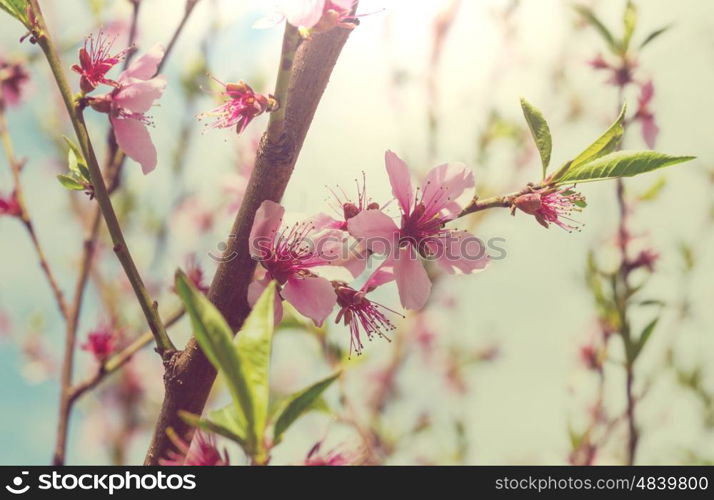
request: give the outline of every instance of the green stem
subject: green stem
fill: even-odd
[[[95,196],[105,221],[114,246],[114,250],[131,284],[157,344],[157,351],[161,356],[176,350],[166,332],[157,310],[157,303],[153,301],[140,276],[129,250],[113,207],[92,145],[82,112],[78,107],[68,82],[56,48],[50,36],[37,0],[29,0],[38,22],[36,38],[49,64],[66,107],[80,146],[85,157],[94,189]]]

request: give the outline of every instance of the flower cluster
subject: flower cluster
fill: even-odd
[[[92,354],[99,363],[102,363],[108,359],[110,355],[114,352],[117,336],[114,328],[107,324],[108,325],[103,325],[88,334],[87,341],[81,345],[81,349]]]
[[[16,194],[14,190],[9,196],[4,196],[0,195],[0,215],[5,215],[13,217],[18,217],[22,215],[22,208]]]
[[[431,261],[449,274],[470,274],[484,268],[488,262],[483,243],[470,233],[446,226],[458,216],[471,196],[474,185],[474,174],[462,164],[447,164],[436,167],[427,174],[420,188],[414,192],[408,167],[396,154],[388,151],[385,158],[387,172],[400,209],[396,222],[385,210],[388,205],[374,202],[367,197],[363,183],[356,200],[350,200],[347,195],[337,196],[339,218],[319,214],[307,220],[290,225],[283,224],[285,209],[275,202],[265,200],[256,214],[250,238],[250,255],[261,264],[248,291],[249,304],[253,305],[271,280],[277,283],[279,292],[276,296],[276,322],[282,317],[282,301],[286,300],[299,312],[320,326],[337,307],[336,322],[347,326],[351,334],[351,350],[362,352],[363,338],[384,337],[394,328],[391,318],[399,313],[368,298],[373,291],[384,284],[396,282],[402,306],[406,309],[422,309],[429,298],[431,283],[426,267]],[[338,274],[339,270],[354,279],[364,279],[364,285],[354,287],[344,278],[328,279],[328,274]],[[366,278],[361,278],[371,256],[382,256],[381,261]]]
[[[538,190],[518,196],[513,202],[512,213],[517,209],[534,216],[541,225],[548,229],[549,224],[554,224],[569,232],[579,229],[582,224],[569,217],[575,212],[580,212],[586,205],[585,198],[579,193],[570,188],[558,189],[556,187],[538,191]]]
[[[198,115],[198,119],[216,117],[215,121],[207,126],[214,128],[231,128],[235,126],[238,134],[242,133],[254,118],[264,113],[274,111],[278,105],[276,100],[272,96],[256,93],[246,82],[230,83],[226,84],[217,80],[225,89],[219,95],[225,101],[216,108]]]
[[[113,41],[107,39],[101,31],[96,38],[90,35],[79,52],[80,65],[75,65],[71,68],[80,75],[80,87],[84,96],[82,100],[96,111],[108,114],[116,141],[125,154],[140,164],[145,175],[151,172],[157,165],[157,152],[146,126],[153,124],[147,113],[164,92],[166,85],[164,77],[156,74],[160,63],[164,55],[164,48],[157,44],[145,54],[134,61],[114,80],[107,77],[108,72],[126,57],[128,49],[112,55],[111,50]],[[112,87],[112,91],[97,97],[85,96],[96,89],[100,84]]]
[[[24,66],[20,63],[14,62],[10,62],[0,58],[0,109],[16,105],[21,99],[23,88],[29,79],[29,76]]]

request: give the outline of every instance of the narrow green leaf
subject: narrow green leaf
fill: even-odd
[[[207,419],[203,419],[199,416],[182,410],[179,411],[179,415],[182,420],[191,426],[196,427],[205,431],[220,435],[229,439],[239,444],[242,448],[247,448],[245,436],[241,434],[241,429],[236,424],[235,420],[221,419],[225,417],[216,418],[216,414],[222,413],[225,411],[235,412],[235,407],[231,405],[228,407],[211,413]]]
[[[194,336],[202,350],[211,363],[225,379],[236,408],[236,420],[242,428],[253,428],[247,424],[252,422],[252,399],[247,386],[245,373],[233,343],[233,332],[221,314],[215,307],[190,281],[180,269],[176,274],[175,287],[191,319]],[[257,436],[248,434],[248,439],[251,444],[256,444]]]
[[[69,147],[68,156],[68,163],[70,171],[74,172],[83,177],[87,181],[89,181],[89,172],[87,168],[87,165],[80,148],[71,139],[66,136],[62,136]]]
[[[642,42],[639,47],[640,51],[642,49],[656,39],[661,35],[670,29],[672,25],[667,25],[660,28],[650,33]]]
[[[651,336],[660,318],[658,317],[653,320],[645,327],[640,335],[635,351],[635,358],[639,355],[647,342]]]
[[[624,133],[624,123],[626,111],[626,105],[623,105],[620,113],[615,121],[600,137],[574,159],[571,163],[570,169],[576,169],[581,165],[600,157],[615,151],[620,144]]]
[[[626,105],[623,105],[620,114],[612,125],[594,142],[589,146],[574,159],[564,165],[549,178],[553,181],[559,180],[568,172],[576,169],[580,166],[599,157],[603,156],[616,150],[620,143],[624,134],[624,122],[626,111]]]
[[[27,13],[27,8],[28,4],[27,0],[0,0],[0,8],[21,22],[26,26],[30,25],[29,24]]]
[[[61,174],[56,176],[58,180],[62,186],[69,190],[80,191],[85,189],[85,186],[80,182],[74,178],[68,175]]]
[[[550,131],[547,123],[542,113],[536,108],[523,98],[521,98],[521,105],[523,113],[540,154],[542,164],[543,176],[544,178],[550,162],[552,147],[552,140]]]
[[[557,180],[558,184],[595,181],[599,180],[633,176],[695,159],[691,156],[672,156],[651,151],[619,151],[598,158],[575,168],[571,168],[561,177]]]
[[[275,286],[272,282],[258,300],[235,338],[234,344],[245,378],[246,389],[251,402],[251,412],[248,423],[252,426],[251,433],[261,438],[264,434],[267,424],[267,417],[269,405],[269,380],[270,362],[274,324],[274,312]],[[262,447],[262,438],[257,444]]]
[[[631,0],[627,1],[623,18],[624,30],[623,43],[622,43],[624,53],[628,50],[631,39],[636,27],[637,19],[637,8]]]
[[[290,396],[284,403],[282,407],[277,410],[273,435],[273,442],[276,444],[280,442],[285,431],[301,416],[307,411],[312,408],[316,401],[318,401],[322,393],[340,376],[340,371]]]
[[[605,41],[612,52],[616,54],[620,52],[620,45],[609,30],[594,13],[590,8],[582,5],[578,5],[573,8],[596,30]]]

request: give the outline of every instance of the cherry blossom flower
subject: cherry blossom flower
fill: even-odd
[[[199,431],[196,435],[191,444],[187,443],[174,433],[170,433],[169,437],[179,451],[172,450],[168,452],[168,457],[160,460],[160,465],[167,466],[226,466],[230,465],[230,460],[226,449],[221,453],[218,449],[213,435],[205,434]]]
[[[659,132],[659,128],[655,120],[655,116],[650,108],[650,104],[654,95],[654,83],[650,80],[640,86],[640,94],[638,100],[638,109],[633,118],[640,121],[642,129],[642,135],[645,142],[650,149],[654,149]]]
[[[362,331],[370,341],[375,336],[390,340],[386,333],[396,328],[389,318],[387,314],[401,315],[397,312],[387,307],[368,299],[366,295],[380,285],[394,280],[393,270],[380,267],[359,290],[355,290],[346,283],[339,281],[332,281],[337,297],[337,304],[340,308],[335,320],[338,325],[341,321],[349,328],[351,335],[350,354],[354,351],[359,355],[363,351]]]
[[[20,62],[12,63],[0,58],[0,109],[18,104],[22,95],[22,89],[29,79],[29,75],[24,67]]]
[[[81,345],[81,349],[90,353],[94,356],[97,361],[101,363],[107,360],[110,355],[114,352],[116,340],[116,335],[114,329],[109,325],[102,325],[97,329],[89,333],[86,342]]]
[[[0,215],[5,215],[13,217],[18,217],[22,215],[22,209],[17,198],[16,192],[14,191],[8,196],[4,196],[0,195]]]
[[[562,189],[548,189],[544,191],[536,191],[519,196],[513,201],[512,214],[517,209],[534,216],[539,223],[546,228],[552,223],[569,232],[579,229],[582,224],[569,217],[575,212],[580,212],[586,206],[584,197],[570,188]]]
[[[277,101],[270,95],[257,94],[246,82],[230,83],[226,84],[216,80],[226,89],[219,94],[226,100],[223,104],[211,110],[198,115],[199,120],[211,117],[217,117],[214,122],[207,125],[212,128],[229,128],[235,126],[238,134],[242,133],[254,118],[264,113],[277,109]]]
[[[654,272],[656,263],[659,260],[660,254],[652,249],[647,248],[641,251],[634,260],[627,262],[627,267],[630,271],[641,268],[645,268],[650,272]]]
[[[164,48],[157,44],[144,55],[133,61],[125,71],[120,74],[117,80],[118,87],[104,97],[92,98],[89,102],[93,109],[109,114],[116,141],[120,148],[131,158],[141,164],[144,175],[150,172],[157,166],[157,153],[146,126],[153,124],[146,114],[156,100],[160,98],[167,84],[163,75],[155,76],[159,64],[164,55]]]
[[[436,167],[429,172],[415,197],[407,165],[394,152],[388,151],[385,156],[386,166],[393,192],[401,212],[400,225],[382,211],[374,209],[365,210],[348,221],[348,230],[352,236],[365,242],[372,251],[388,255],[385,265],[392,265],[403,308],[420,309],[425,305],[430,293],[431,283],[420,257],[434,260],[439,267],[449,274],[469,274],[484,268],[488,263],[483,244],[468,232],[445,227],[445,224],[455,219],[472,195],[471,190],[474,186],[473,173],[462,164],[446,164]]]
[[[338,187],[337,190],[330,189],[333,200],[337,205],[332,208],[340,215],[340,219],[334,219],[330,226],[337,229],[346,230],[348,221],[355,216],[365,210],[376,210],[380,209],[380,205],[368,197],[366,187],[366,177],[363,171],[362,183],[361,186],[358,180],[355,180],[357,191],[357,195],[356,199],[349,196],[345,191]]]
[[[98,86],[102,84],[118,87],[120,85],[115,81],[107,78],[106,75],[114,66],[124,59],[129,49],[125,49],[111,56],[111,50],[115,39],[109,39],[104,33],[100,31],[97,36],[91,35],[85,40],[84,45],[79,51],[79,57],[80,65],[76,64],[72,66],[72,70],[81,75],[80,82],[80,87],[85,94],[91,92]]]
[[[308,37],[311,32],[325,32],[337,27],[341,27],[350,29],[354,27],[356,18],[351,12],[356,0],[278,0],[276,4],[276,12],[271,16],[260,20],[255,24],[255,28],[265,28],[274,26],[285,20],[290,24],[300,29],[304,36]]]
[[[620,64],[613,64],[605,60],[601,54],[598,54],[595,58],[588,62],[593,69],[610,72],[610,77],[607,82],[618,87],[623,87],[634,81],[633,73],[637,66],[637,62],[633,60],[627,59]]]
[[[330,281],[315,274],[315,268],[323,266],[334,266],[339,253],[339,243],[343,238],[342,232],[330,230],[321,231],[324,227],[324,219],[319,217],[287,227],[281,227],[285,210],[277,203],[267,200],[262,203],[256,214],[249,241],[251,256],[260,263],[264,271],[263,276],[249,285],[248,299],[251,306],[255,303],[271,280],[275,280],[279,286],[275,307],[276,323],[282,318],[282,299],[286,300],[305,316],[311,318],[317,325],[321,325],[335,306],[337,297]]]

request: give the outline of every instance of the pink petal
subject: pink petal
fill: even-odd
[[[367,292],[371,291],[382,285],[395,280],[393,261],[388,260],[383,263],[367,280],[360,290]]]
[[[413,247],[409,246],[400,250],[398,257],[394,262],[394,272],[399,292],[401,304],[406,309],[412,309],[417,310],[422,308],[426,303],[429,297],[431,288],[431,282],[421,261],[418,257]]]
[[[649,116],[642,119],[642,132],[643,138],[647,145],[649,149],[654,149],[659,132],[659,128],[655,121],[654,116]]]
[[[392,152],[388,150],[385,154],[385,162],[391,185],[393,194],[398,201],[403,212],[408,214],[413,200],[413,192],[410,175],[407,164]]]
[[[125,154],[140,164],[144,174],[150,173],[157,166],[157,152],[147,128],[144,123],[138,120],[129,118],[122,118],[111,116],[111,122],[117,143]]]
[[[394,221],[388,216],[379,210],[373,209],[363,211],[348,221],[348,231],[354,238],[364,241],[368,248],[379,254],[388,254],[395,245],[399,230]]]
[[[452,163],[438,166],[429,171],[422,185],[422,199],[427,208],[427,216],[441,212],[446,217],[453,218],[457,216],[468,201],[473,195],[472,191],[475,185],[473,171],[460,163]]]
[[[119,84],[131,79],[149,80],[156,75],[159,63],[163,58],[165,51],[164,47],[160,44],[156,44],[147,52],[133,61],[129,66],[119,77]]]
[[[317,326],[321,326],[324,321],[332,311],[336,303],[337,298],[333,286],[327,279],[316,277],[301,278],[292,278],[288,280],[283,290],[283,295],[287,301],[295,307],[297,311],[303,315],[312,319]]]
[[[271,280],[269,275],[266,274],[262,279],[252,281],[249,285],[247,295],[248,304],[253,307],[267,287]],[[277,327],[281,322],[283,315],[282,299],[280,293],[276,293],[274,303],[274,325]]]
[[[640,105],[647,105],[652,99],[654,95],[654,88],[653,81],[649,80],[641,86],[640,93],[639,102],[640,100]]]
[[[160,98],[166,87],[167,83],[163,75],[149,80],[140,80],[132,81],[121,88],[113,98],[113,101],[121,107],[136,113],[145,113],[150,109],[154,101]]]
[[[264,257],[264,252],[271,247],[282,222],[285,210],[281,205],[270,200],[265,200],[256,212],[249,239],[250,251],[251,256],[257,259]]]
[[[312,28],[322,18],[325,2],[325,0],[282,0],[280,3],[280,11],[286,16],[287,22],[296,27]]]
[[[356,0],[332,0],[332,3],[336,5],[338,7],[342,9],[351,9],[354,5]]]
[[[470,274],[478,270],[484,269],[489,261],[484,244],[478,239],[467,231],[451,231],[449,237],[444,239],[440,240],[435,257],[438,265],[445,271],[451,274]]]

